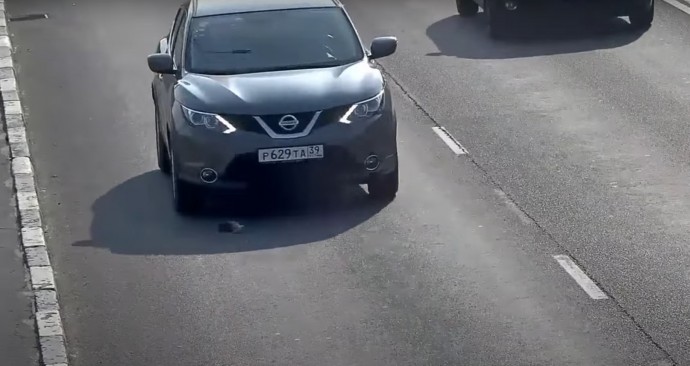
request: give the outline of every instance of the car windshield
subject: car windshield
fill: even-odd
[[[186,69],[191,73],[229,75],[233,74],[311,68],[330,67],[353,63],[365,57],[360,42],[351,24],[343,11],[336,7],[253,12],[193,18],[190,25],[187,52]]]

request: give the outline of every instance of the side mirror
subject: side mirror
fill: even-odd
[[[378,37],[373,39],[370,48],[370,59],[376,59],[385,57],[390,55],[396,52],[398,43],[396,37],[387,36],[385,37]]]
[[[147,58],[149,69],[155,73],[162,74],[174,74],[175,72],[173,61],[172,57],[168,54],[164,53],[159,53],[150,55]]]

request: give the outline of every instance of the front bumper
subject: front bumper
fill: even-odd
[[[173,108],[174,128],[171,147],[175,150],[179,179],[188,183],[223,189],[244,189],[256,186],[274,186],[288,183],[325,182],[337,182],[366,183],[372,175],[392,172],[397,166],[397,125],[395,113],[392,109],[388,109],[382,114],[369,120],[346,124],[334,121],[311,131],[307,136],[287,139],[277,139],[260,132],[254,127],[252,132],[240,129],[227,135],[201,127],[191,126],[186,120],[180,108]],[[323,145],[324,158],[298,161],[259,163],[258,149],[307,146],[310,145]],[[200,174],[204,168],[213,169],[218,175],[217,181],[210,183],[203,183]],[[364,161],[370,155],[378,156],[380,163],[377,169],[370,171],[365,168]]]

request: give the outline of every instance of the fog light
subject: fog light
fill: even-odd
[[[210,184],[216,182],[218,179],[218,175],[216,171],[210,168],[205,168],[201,170],[200,175],[200,179],[205,183]]]
[[[367,170],[371,171],[375,170],[379,167],[380,163],[380,161],[377,155],[369,155],[364,161],[364,165]]]

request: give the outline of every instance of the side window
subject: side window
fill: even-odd
[[[187,12],[183,10],[182,17],[180,20],[180,24],[177,28],[173,46],[172,50],[173,54],[173,59],[176,66],[180,65],[181,59],[184,40],[184,33],[186,16]]]

